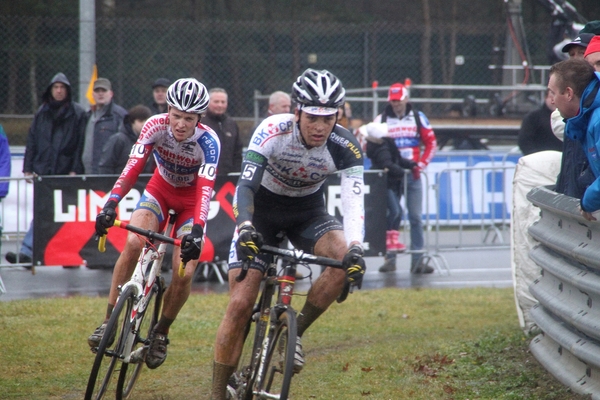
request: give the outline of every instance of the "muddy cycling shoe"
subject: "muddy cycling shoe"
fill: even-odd
[[[301,338],[297,336],[296,345],[296,350],[294,360],[294,373],[299,373],[302,369],[305,363],[304,354],[304,353],[301,342]]]
[[[150,369],[154,369],[159,367],[165,360],[167,356],[167,346],[170,342],[166,334],[158,333],[153,331],[150,337],[150,346],[147,353],[146,358],[146,364]]]
[[[91,348],[95,348],[99,346],[103,336],[105,334],[107,323],[103,323],[98,327],[96,329],[88,338],[88,343]],[[108,340],[107,347],[111,346],[114,343],[116,335],[116,330],[113,330],[110,335]]]

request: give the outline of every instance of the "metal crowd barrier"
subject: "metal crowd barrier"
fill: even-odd
[[[424,219],[427,231],[423,261],[442,272],[449,273],[448,262],[442,253],[457,251],[506,250],[510,248],[510,207],[512,203],[512,184],[516,162],[508,160],[506,155],[500,159],[495,159],[488,154],[489,161],[480,162],[473,166],[441,167],[430,164],[432,171],[421,174],[425,177],[426,187],[424,195]],[[430,238],[429,231],[434,231]],[[434,176],[432,181],[428,176]],[[482,154],[477,155],[480,159]]]
[[[540,243],[530,251],[530,256],[541,269],[541,275],[529,287],[530,292],[540,302],[531,309],[531,315],[541,331],[530,343],[530,350],[539,362],[562,383],[579,394],[592,394],[592,399],[600,399],[600,223],[585,220],[579,213],[579,199],[558,194],[544,187],[538,187],[527,195],[528,200],[541,209],[539,221],[530,226],[528,232]]]

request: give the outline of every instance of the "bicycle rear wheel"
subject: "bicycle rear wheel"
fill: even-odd
[[[120,296],[110,317],[104,334],[97,350],[93,366],[89,378],[86,390],[85,400],[96,400],[101,399],[114,384],[113,374],[117,368],[118,364],[122,358],[123,347],[127,338],[131,331],[130,316],[134,303],[134,288],[128,287]],[[110,332],[116,331],[115,341],[109,345]]]
[[[260,380],[261,383],[258,389],[259,398],[277,398],[281,400],[287,400],[293,372],[297,333],[296,316],[293,310],[289,308],[280,315],[275,330],[269,335],[272,335],[272,340],[270,340],[262,376]]]
[[[161,276],[156,282],[149,296],[148,303],[146,309],[138,318],[142,319],[135,341],[132,348],[132,352],[145,346],[149,336],[153,328],[156,324],[160,315],[164,288],[164,280]],[[120,372],[117,384],[116,395],[116,400],[128,399],[131,394],[134,386],[144,365],[144,360],[137,363],[123,363]]]

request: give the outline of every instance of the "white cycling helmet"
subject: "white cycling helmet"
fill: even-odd
[[[340,80],[330,72],[326,70],[319,71],[309,68],[298,77],[292,88],[292,98],[298,105],[300,109],[315,115],[331,115],[337,113],[338,108],[344,105],[345,91]]]
[[[181,78],[170,85],[167,91],[166,100],[169,105],[181,111],[191,113],[200,114],[204,113],[207,109],[209,101],[209,95],[205,86],[194,78]]]

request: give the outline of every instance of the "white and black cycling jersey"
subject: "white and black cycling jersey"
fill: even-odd
[[[256,129],[252,136],[244,159],[234,202],[234,211],[238,223],[252,220],[253,208],[253,196],[261,186],[276,195],[301,199],[317,192],[322,186],[328,176],[339,172],[341,176],[341,197],[345,236],[349,243],[355,240],[362,243],[364,235],[363,170],[364,161],[360,146],[353,135],[343,127],[336,125],[325,144],[318,147],[307,147],[303,142],[293,114],[278,114],[265,119]]]

